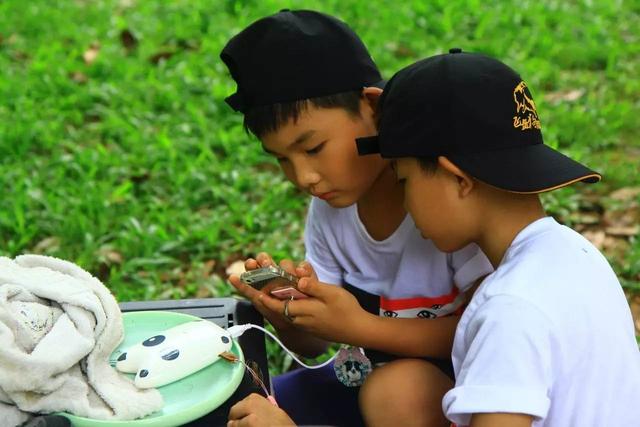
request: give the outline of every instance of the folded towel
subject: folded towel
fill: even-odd
[[[122,340],[124,334],[121,313],[114,297],[100,281],[73,263],[50,257],[34,255],[23,255],[13,259],[0,257],[0,420],[13,420],[14,426],[28,419],[27,413],[48,413],[61,411],[96,419],[129,420],[143,417],[162,408],[162,397],[156,389],[141,390],[135,387],[132,381],[109,366],[109,356]]]

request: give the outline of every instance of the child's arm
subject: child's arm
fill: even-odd
[[[471,421],[470,427],[531,427],[532,423],[532,418],[530,415],[522,414],[496,413],[485,413],[483,414],[479,413],[473,415]]]
[[[358,337],[354,337],[354,345],[373,349],[400,356],[411,357],[431,357],[445,359],[450,359],[455,331],[460,317],[456,315],[432,319],[400,318],[390,318],[371,315],[372,317],[363,323],[363,333]]]
[[[401,356],[450,358],[453,339],[459,316],[452,316],[427,320],[423,319],[407,319],[385,318],[366,312],[352,294],[342,288],[318,282],[312,268],[307,262],[295,271],[299,275],[298,289],[314,298],[292,301],[288,303],[288,310],[293,319],[292,324],[310,333],[326,340],[374,349]],[[262,305],[272,312],[283,312],[284,302],[261,293],[259,297]]]

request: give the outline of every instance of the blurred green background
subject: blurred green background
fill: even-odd
[[[316,1],[230,0],[137,1],[133,0],[0,0],[0,255],[13,256],[28,252],[42,253],[74,261],[103,280],[121,301],[230,295],[232,289],[225,282],[227,266],[265,249],[277,258],[303,259],[302,234],[307,198],[285,182],[276,165],[242,129],[241,120],[222,100],[236,89],[218,55],[226,40],[256,19],[284,8],[310,8],[333,14],[348,22],[361,36],[386,77],[414,60],[456,47],[496,56],[518,70],[530,86],[540,113],[546,142],[605,174],[605,181],[593,187],[577,186],[544,196],[549,213],[584,233],[607,254],[633,302],[635,289],[640,287],[640,173],[640,78],[640,1],[499,1],[461,0],[401,1],[338,0]]]

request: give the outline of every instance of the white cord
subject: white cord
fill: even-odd
[[[272,333],[266,329],[258,325],[252,324],[245,324],[241,325],[235,325],[228,328],[227,330],[231,335],[232,338],[240,337],[243,333],[252,328],[257,329],[263,332],[269,336],[277,342],[297,363],[308,369],[318,369],[323,367],[327,365],[333,361],[336,357],[337,353],[333,355],[330,359],[318,365],[308,365],[303,362],[281,342],[279,338]]]

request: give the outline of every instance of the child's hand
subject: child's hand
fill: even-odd
[[[251,301],[256,309],[278,330],[289,329],[293,326],[285,317],[282,310],[275,312],[266,307],[261,298],[266,293],[256,289],[251,286],[246,284],[241,281],[238,275],[233,274],[228,277],[229,281],[239,293]],[[257,255],[255,259],[250,258],[245,261],[245,268],[247,271],[272,265],[276,265],[272,258],[266,252],[262,252]],[[294,263],[289,260],[282,260],[279,265],[288,272],[295,275],[295,270]]]
[[[302,292],[310,296],[309,298],[287,301],[281,301],[263,294],[258,296],[264,306],[272,312],[284,313],[285,307],[291,320],[287,321],[317,337],[330,341],[357,345],[357,341],[366,333],[366,322],[373,316],[362,309],[357,300],[352,294],[339,286],[324,284],[318,281],[317,277],[310,264],[303,262],[294,270],[299,279],[297,287]]]
[[[265,398],[254,393],[232,406],[229,413],[229,419],[227,427],[237,427],[244,426],[248,427],[289,426],[295,427],[295,424],[284,411]]]

